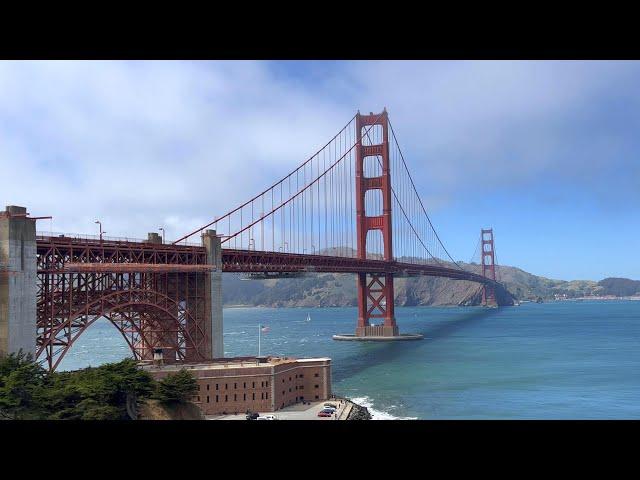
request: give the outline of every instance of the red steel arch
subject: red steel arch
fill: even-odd
[[[169,353],[166,361],[193,359],[204,360],[206,354],[205,333],[199,325],[194,324],[197,335],[193,335],[188,326],[194,320],[192,315],[177,302],[161,292],[152,290],[135,289],[105,293],[72,312],[54,328],[39,336],[36,358],[40,358],[44,353],[50,370],[55,370],[74,343],[98,318],[105,317],[120,331],[132,350],[136,359],[151,359],[153,349],[160,348]],[[153,315],[147,315],[149,310],[155,311]]]

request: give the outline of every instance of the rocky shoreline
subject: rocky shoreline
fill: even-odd
[[[362,406],[355,403],[351,400],[345,398],[344,400],[352,405],[351,411],[345,420],[370,420],[373,418],[366,407]]]

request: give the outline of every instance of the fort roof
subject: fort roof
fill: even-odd
[[[204,370],[245,368],[268,367],[290,363],[304,363],[322,361],[330,361],[329,357],[304,358],[270,356],[266,357],[231,357],[191,363],[179,363],[159,365],[155,365],[150,361],[140,363],[144,370],[178,371],[182,369],[191,370]]]

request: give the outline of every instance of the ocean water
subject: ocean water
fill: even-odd
[[[489,309],[478,307],[433,308],[427,307],[395,308],[401,332],[424,334],[425,339],[421,341],[381,343],[339,342],[332,340],[332,334],[354,332],[356,308],[302,308],[280,309],[258,308],[229,308],[225,310],[225,356],[258,354],[258,325],[268,325],[271,331],[262,334],[261,353],[292,356],[329,356],[333,360],[333,391],[368,406],[375,419],[640,419],[640,301],[558,302]],[[119,360],[130,355],[127,345],[110,322],[99,320],[80,337],[61,364],[60,369],[74,369]]]

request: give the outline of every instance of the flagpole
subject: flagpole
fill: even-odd
[[[259,336],[258,353],[258,357],[260,357],[261,353],[261,334],[262,326],[263,325],[259,324]]]

